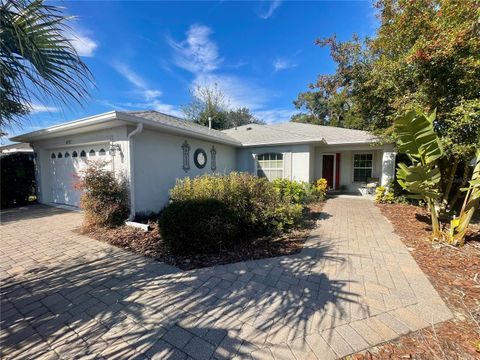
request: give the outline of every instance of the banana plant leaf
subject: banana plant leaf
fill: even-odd
[[[443,156],[443,149],[439,139],[436,134],[433,127],[433,122],[435,118],[435,112],[428,116],[418,110],[411,110],[404,115],[396,118],[394,124],[394,131],[396,138],[399,152],[405,153],[415,162],[420,162],[425,165],[433,162]]]

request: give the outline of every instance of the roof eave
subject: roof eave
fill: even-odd
[[[10,138],[11,141],[26,142],[30,143],[39,140],[49,138],[55,135],[60,136],[63,131],[80,129],[92,125],[96,125],[113,120],[121,120],[132,123],[142,123],[153,128],[166,130],[172,133],[179,134],[224,144],[236,146],[241,146],[241,143],[235,140],[224,139],[211,135],[203,134],[186,129],[182,129],[171,125],[163,124],[158,122],[122,112],[114,111],[76,120],[44,129],[20,135]]]
[[[160,129],[166,130],[170,132],[182,135],[187,135],[196,138],[215,142],[229,145],[240,146],[243,144],[233,139],[232,140],[219,138],[213,135],[209,135],[186,129],[179,128],[171,125],[160,123],[156,121],[125,113],[119,112],[117,117],[121,120],[129,121],[151,126],[155,128]]]
[[[43,138],[48,137],[64,131],[78,129],[87,126],[95,124],[99,124],[103,122],[110,121],[117,118],[118,112],[114,111],[109,112],[105,113],[88,117],[57,125],[47,128],[23,134],[10,138],[11,141],[23,142],[27,142],[29,143],[35,140]]]

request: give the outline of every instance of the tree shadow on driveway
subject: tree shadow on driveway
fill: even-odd
[[[269,351],[296,352],[289,344],[298,339],[305,341],[308,334],[319,334],[356,318],[365,317],[368,311],[359,301],[359,295],[351,291],[346,254],[339,254],[331,239],[312,238],[299,254],[288,256],[230,264],[189,271],[183,271],[130,253],[126,251],[109,247],[94,254],[87,253],[82,257],[38,267],[22,274],[5,279],[1,289],[2,316],[0,320],[2,355],[7,357],[28,358],[43,356],[54,351],[59,355],[70,358],[100,355],[107,358],[157,357],[162,359],[192,357],[198,359],[244,357],[256,352]]]

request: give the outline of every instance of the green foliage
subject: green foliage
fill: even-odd
[[[293,181],[279,178],[272,181],[273,186],[280,196],[281,199],[292,202],[296,204],[302,204],[308,201],[307,200],[312,191],[310,184],[303,182]]]
[[[255,118],[248,108],[244,107],[235,109],[231,109],[229,104],[224,94],[216,83],[212,86],[198,86],[192,93],[192,99],[190,103],[182,107],[185,117],[191,121],[204,126],[209,126],[209,117],[211,120],[213,129],[222,130],[251,123],[264,124],[259,119]]]
[[[443,151],[441,144],[433,128],[433,122],[435,118],[435,112],[428,116],[418,110],[411,110],[404,115],[396,118],[394,125],[394,134],[399,151],[408,155],[413,164],[408,166],[404,163],[399,163],[397,170],[397,181],[406,190],[411,193],[410,197],[425,201],[429,206],[432,218],[433,234],[436,239],[440,237],[440,227],[435,200],[439,199],[442,194],[439,189],[441,178],[440,168],[437,165],[437,160],[442,157]]]
[[[127,217],[129,212],[128,193],[126,181],[123,179],[117,179],[112,171],[105,170],[106,162],[101,161],[97,162],[90,162],[82,175],[80,181],[76,184],[76,188],[83,191],[80,202],[80,206],[84,211],[84,225],[86,228],[93,227],[114,227],[122,224]]]
[[[249,174],[233,172],[227,175],[204,175],[193,178],[179,179],[170,193],[172,203],[194,200],[215,200],[221,202],[229,211],[239,230],[239,238],[244,239],[259,235],[267,235],[279,231],[287,230],[295,224],[300,218],[303,206],[297,204],[293,204],[281,198],[272,184],[263,178],[259,178]]]
[[[441,177],[439,169],[435,161],[442,157],[443,151],[441,144],[433,128],[433,122],[435,118],[435,112],[428,117],[419,110],[411,110],[404,115],[396,118],[394,125],[394,135],[397,142],[397,146],[399,151],[408,155],[413,164],[409,166],[403,163],[398,164],[397,176],[398,182],[402,187],[412,193],[411,197],[428,201],[434,199],[438,199],[441,195],[439,188]]]
[[[92,81],[91,74],[86,65],[80,58],[67,35],[70,29],[68,22],[71,17],[63,15],[63,9],[59,7],[45,4],[43,0],[21,0],[17,1],[7,0],[0,3],[0,127],[10,126],[17,123],[20,116],[27,114],[32,110],[30,104],[32,98],[39,100],[48,99],[65,103],[72,99],[79,103],[87,97]]]
[[[222,250],[228,249],[238,237],[238,228],[229,208],[223,202],[213,199],[208,199],[202,200],[195,199],[191,200],[176,201],[167,206],[161,214],[159,221],[159,227],[162,238],[172,253],[179,254],[191,254],[216,253]]]
[[[326,75],[321,74],[306,92],[300,94],[294,104],[307,114],[296,115],[292,120],[310,121],[314,123],[369,130],[390,139],[395,118],[416,106],[429,113],[436,109],[437,113],[434,128],[443,144],[445,161],[439,164],[441,172],[446,175],[458,160],[465,164],[474,157],[477,135],[480,130],[479,92],[480,86],[480,30],[478,1],[457,0],[377,0],[376,4],[380,25],[374,37],[365,39],[354,37],[351,41],[342,42],[333,37],[318,40],[317,45],[329,48],[331,56],[337,66],[335,73]],[[446,196],[445,203],[450,203],[449,194],[452,187],[450,179],[445,178],[441,185]]]
[[[35,178],[33,157],[33,153],[13,153],[0,156],[1,182],[1,208],[23,205],[29,203],[29,198],[35,194]]]
[[[382,186],[380,186],[375,189],[375,202],[380,203],[386,203],[391,204],[396,202],[395,196],[394,193],[387,188]]]
[[[326,179],[324,178],[320,178],[316,180],[313,185],[314,189],[314,191],[319,200],[323,200],[325,199],[328,188],[328,183]]]

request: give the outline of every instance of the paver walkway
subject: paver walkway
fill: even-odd
[[[300,254],[189,271],[183,271],[110,246],[77,234],[72,231],[81,222],[81,214],[38,205],[27,208],[2,212],[0,263],[2,285],[1,292],[1,323],[0,338],[3,358],[97,358],[220,359],[229,358],[280,359],[335,359],[452,317],[450,312],[386,220],[368,199],[340,197],[326,201],[322,218]]]

